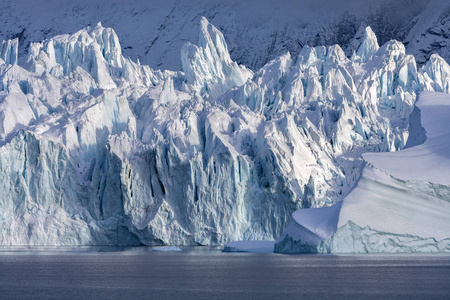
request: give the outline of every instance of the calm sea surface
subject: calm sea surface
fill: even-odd
[[[182,252],[156,252],[149,248],[100,248],[18,249],[0,249],[0,299],[450,299],[450,255],[350,255],[344,256],[322,255],[296,255],[233,253],[223,253],[216,249],[198,247],[184,248]]]

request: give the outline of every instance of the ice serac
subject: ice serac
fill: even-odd
[[[422,91],[444,91],[447,66],[444,60],[438,59],[420,69],[401,43],[396,41],[387,42],[365,62],[348,59],[340,46],[304,47],[296,58],[288,52],[272,60],[254,73],[232,61],[222,34],[206,20],[201,18],[199,47],[187,44],[182,51],[184,72],[157,71],[123,56],[118,37],[112,29],[98,25],[31,44],[27,56],[19,57],[18,64],[0,63],[0,197],[0,244],[70,245],[74,244],[217,245],[240,240],[272,241],[280,237],[287,225],[308,235],[309,250],[317,240],[324,246],[337,226],[334,212],[359,179],[364,163],[361,153],[400,150],[407,144],[411,149],[425,140],[422,126],[413,126],[424,112],[414,109],[416,94]],[[421,192],[440,203],[438,189],[434,184],[417,184]],[[311,211],[318,212],[317,216],[307,219]],[[246,244],[247,249],[260,246]]]
[[[252,76],[252,72],[244,66],[239,65],[231,59],[225,39],[222,33],[216,28],[204,17],[202,17],[200,23],[199,46],[188,43],[183,46],[181,54],[182,66],[185,73],[187,83],[191,84],[202,93],[213,97],[217,97],[227,90],[235,86],[241,86]]]
[[[276,251],[289,253],[308,252],[354,253],[381,252],[448,252],[450,247],[450,162],[448,152],[450,137],[447,121],[450,114],[450,95],[433,92],[423,92],[415,105],[420,112],[420,120],[426,135],[425,143],[397,152],[389,153],[367,153],[363,155],[366,164],[358,184],[342,202],[342,207],[333,213],[337,223],[337,230],[331,232],[327,238],[310,242],[310,233],[321,229],[320,224],[314,216],[320,214],[320,209],[302,210],[297,214],[303,213],[302,218],[293,218],[294,225],[288,226],[282,238],[275,246]],[[305,233],[306,226],[301,224],[311,224],[311,218],[317,222]],[[325,222],[330,218],[324,214],[317,219]],[[413,131],[412,134],[424,134],[419,131]],[[415,141],[419,138],[411,136]]]
[[[428,90],[433,90],[441,92],[450,93],[450,67],[446,61],[437,54],[432,54],[428,62],[422,67],[423,73],[423,78],[424,84]]]
[[[33,112],[27,101],[27,97],[21,92],[19,91],[15,93],[11,93],[4,95],[0,95],[0,136],[5,137],[12,132],[21,128],[23,128],[31,122],[35,117]]]
[[[6,64],[10,64],[12,65],[17,64],[18,54],[18,38],[15,38],[15,39],[3,41],[0,47],[0,59],[2,59]]]
[[[365,29],[363,42],[361,44],[356,54],[363,62],[367,62],[377,51],[379,47],[376,35],[375,34],[370,27],[366,27]]]
[[[122,56],[121,47],[116,33],[110,28],[105,28],[99,23],[95,26],[85,28],[71,35],[61,35],[39,43],[31,43],[25,65],[30,71],[41,74],[47,71],[55,77],[60,78],[71,74],[79,68],[87,72],[96,82],[95,88],[108,89],[116,88],[118,84],[123,84],[124,81],[129,83],[147,85],[155,84],[157,79],[148,66],[141,66]]]

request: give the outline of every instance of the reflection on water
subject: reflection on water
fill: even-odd
[[[0,248],[0,299],[49,299],[132,299],[136,298],[163,299],[228,299],[232,298],[247,299],[317,299],[450,299],[450,255],[294,255],[237,253],[222,253],[219,248],[199,247],[182,247],[182,252],[153,251],[152,247],[77,247],[71,248],[47,247],[31,248],[22,247],[18,248]]]

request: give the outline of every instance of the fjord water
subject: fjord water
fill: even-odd
[[[1,249],[0,254],[0,299],[222,299],[417,299],[448,299],[450,295],[450,255],[444,255],[291,255],[244,253],[223,253],[216,249],[197,247],[183,248],[181,252],[154,252],[151,248],[140,247],[131,249],[95,248],[30,250],[26,249]]]

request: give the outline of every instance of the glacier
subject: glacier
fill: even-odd
[[[403,43],[392,40],[379,47],[372,30],[367,27],[361,46],[350,60],[339,45],[314,47],[304,46],[296,58],[287,52],[254,71],[232,60],[223,34],[205,18],[200,18],[199,45],[188,43],[181,49],[182,71],[156,70],[124,56],[117,34],[100,23],[71,34],[61,35],[31,44],[26,55],[21,58],[17,39],[2,42],[0,68],[0,245],[218,245],[241,240],[277,240],[289,224],[305,211],[330,210],[351,195],[367,165],[366,152],[394,152],[422,141],[421,128],[415,128],[418,112],[414,105],[417,95],[425,91],[449,92],[449,64],[436,54],[419,69],[413,56],[407,54]],[[319,239],[326,240],[337,225],[324,227]],[[436,186],[423,184],[425,191],[433,190]]]

